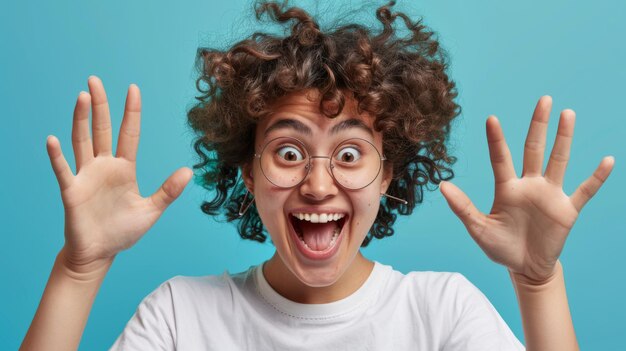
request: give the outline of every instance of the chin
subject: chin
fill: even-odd
[[[319,288],[330,286],[337,282],[344,273],[345,269],[342,269],[338,264],[336,265],[321,267],[303,267],[299,265],[295,267],[289,267],[292,272],[299,281],[306,286]]]

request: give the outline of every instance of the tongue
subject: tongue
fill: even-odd
[[[329,247],[332,237],[337,226],[337,221],[331,221],[327,223],[313,223],[306,221],[300,221],[300,228],[303,239],[309,248],[315,251],[322,251]]]

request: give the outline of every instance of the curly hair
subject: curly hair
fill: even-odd
[[[258,120],[268,114],[273,101],[292,92],[315,89],[320,93],[319,111],[330,119],[341,113],[347,98],[355,99],[359,113],[365,111],[374,116],[374,129],[383,134],[383,153],[392,165],[393,178],[386,193],[407,200],[406,204],[383,199],[375,221],[361,246],[365,247],[374,238],[380,239],[394,234],[393,226],[398,214],[409,215],[423,199],[423,188],[430,183],[436,185],[455,176],[451,168],[457,159],[449,154],[445,143],[449,135],[451,121],[460,114],[460,106],[453,101],[457,96],[455,84],[447,75],[448,57],[431,31],[419,20],[413,21],[403,12],[392,12],[395,0],[376,9],[376,17],[382,26],[379,31],[353,23],[322,31],[314,18],[301,8],[287,7],[286,3],[262,2],[255,5],[257,21],[265,17],[286,28],[284,37],[258,31],[226,50],[199,48],[195,63],[200,74],[195,86],[201,94],[188,112],[188,124],[198,134],[193,146],[201,161],[193,167],[198,171],[196,181],[206,189],[216,193],[213,199],[202,203],[201,210],[208,215],[224,214],[227,222],[239,220],[238,231],[242,238],[263,242],[268,238],[254,205],[242,217],[237,213],[245,197],[246,188],[239,179],[240,168],[253,159],[255,130]],[[409,33],[401,37],[394,23],[401,19]]]

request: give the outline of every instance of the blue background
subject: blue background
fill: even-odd
[[[142,195],[150,195],[175,168],[195,163],[191,133],[185,126],[185,112],[195,95],[193,63],[197,46],[221,46],[244,36],[254,25],[250,1],[114,1],[4,1],[0,10],[0,99],[2,110],[0,134],[1,176],[0,315],[0,348],[17,349],[37,307],[55,257],[63,243],[63,209],[58,187],[45,152],[46,135],[57,135],[72,167],[71,120],[75,99],[91,73],[102,77],[110,100],[115,146],[128,84],[137,83],[143,91],[142,137],[138,153],[138,179]],[[603,156],[614,155],[617,163],[607,183],[583,210],[568,239],[562,257],[572,315],[581,347],[587,350],[606,350],[623,344],[626,309],[624,297],[626,258],[624,169],[626,126],[624,106],[626,7],[622,1],[449,1],[400,2],[414,18],[422,14],[451,54],[451,76],[457,81],[463,113],[454,126],[452,145],[458,160],[454,182],[467,192],[481,211],[489,211],[493,197],[493,181],[485,134],[485,120],[490,113],[500,118],[519,176],[524,142],[534,105],[542,94],[553,95],[554,107],[549,129],[547,157],[555,136],[559,110],[572,107],[578,115],[564,190],[569,194],[594,171]],[[98,295],[82,340],[81,349],[106,349],[113,343],[143,297],[173,275],[202,275],[241,271],[270,257],[274,247],[241,240],[231,225],[217,223],[198,210],[202,200],[208,197],[199,186],[192,184],[134,248],[119,254]],[[426,194],[425,201],[410,218],[400,219],[395,237],[375,242],[364,251],[367,256],[402,270],[460,271],[486,294],[521,341],[523,334],[515,295],[505,268],[491,262],[479,249],[437,191]],[[360,7],[360,1],[316,4],[302,1],[303,6],[327,19],[332,14]],[[373,12],[367,11],[364,18],[371,22]]]

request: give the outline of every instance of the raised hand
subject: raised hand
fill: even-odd
[[[450,182],[442,182],[440,189],[452,210],[462,221],[473,238],[491,260],[506,266],[514,273],[522,274],[535,281],[543,281],[551,276],[568,235],[583,207],[598,190],[610,174],[614,164],[613,157],[604,157],[592,175],[579,186],[570,197],[563,192],[562,183],[569,157],[575,122],[575,113],[571,110],[561,111],[556,140],[545,171],[542,176],[543,159],[545,150],[547,128],[552,102],[550,96],[544,96],[539,101],[534,112],[525,145],[522,178],[517,178],[510,153],[497,118],[490,116],[487,120],[487,136],[491,161],[495,179],[495,196],[490,214],[481,213],[461,190]]]
[[[192,176],[192,171],[185,166],[173,173],[153,195],[145,198],[140,195],[136,177],[136,156],[140,132],[141,96],[136,84],[129,87],[115,156],[112,155],[112,140],[110,115],[106,94],[101,80],[93,76],[88,79],[89,93],[81,92],[75,107],[72,134],[72,140],[76,164],[76,175],[73,174],[62,152],[58,139],[52,136],[47,138],[47,149],[53,169],[59,184],[65,211],[65,256],[72,268],[78,269],[112,259],[119,251],[129,248],[140,239],[157,220],[166,208],[180,195]],[[89,130],[89,111],[91,105],[93,144]]]

